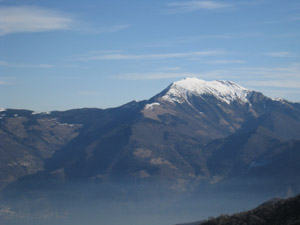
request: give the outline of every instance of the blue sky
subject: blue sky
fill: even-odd
[[[271,97],[280,97],[293,101],[300,101],[300,0],[229,0],[225,1],[179,0],[162,0],[158,1],[142,0],[113,0],[109,1],[75,0],[58,1],[54,0],[1,0],[0,5],[0,108],[24,108],[38,111],[61,110],[85,107],[96,107],[103,108],[119,106],[132,100],[148,99],[165,88],[172,82],[189,76],[198,77],[205,80],[231,80],[251,89],[258,90]]]

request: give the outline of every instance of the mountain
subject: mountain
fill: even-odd
[[[26,110],[20,110],[4,109],[1,111],[0,124],[0,168],[0,189],[9,183],[21,177],[29,174],[33,174],[43,169],[45,159],[50,157],[63,146],[78,135],[78,131],[81,125],[74,124],[60,123],[56,117],[52,117],[48,114],[41,114]]]
[[[288,102],[275,101],[257,92],[251,91],[231,82],[219,81],[206,82],[195,78],[189,78],[174,83],[157,95],[147,101],[137,102],[132,102],[118,108],[112,109],[100,119],[95,120],[93,125],[84,130],[52,158],[45,168],[50,171],[63,171],[64,177],[72,179],[90,179],[97,180],[114,179],[148,180],[158,182],[166,182],[169,187],[179,191],[185,190],[188,185],[196,179],[204,181],[214,179],[212,172],[217,168],[211,168],[211,162],[218,158],[217,154],[208,155],[214,151],[208,149],[212,141],[232,135],[242,135],[246,132],[250,133],[262,127],[266,129],[259,132],[266,136],[262,139],[262,143],[272,136],[279,141],[300,138],[300,111]],[[254,152],[253,145],[248,148],[254,156],[245,163],[250,164],[261,152]],[[257,134],[255,140],[260,141],[261,134]],[[262,146],[262,152],[267,148]],[[233,154],[232,150],[226,148]],[[268,141],[273,143],[273,139]]]
[[[195,180],[213,182],[214,177],[223,177],[224,173],[229,174],[239,173],[255,163],[269,149],[274,149],[286,141],[293,139],[300,139],[300,109],[293,104],[282,100],[273,100],[260,93],[246,89],[232,82],[224,81],[213,81],[209,82],[193,78],[187,78],[172,84],[160,93],[147,101],[131,102],[120,107],[105,110],[95,109],[81,109],[62,112],[52,112],[48,114],[39,114],[29,111],[5,110],[5,115],[1,121],[1,130],[7,143],[3,148],[2,159],[9,157],[3,149],[11,149],[10,154],[15,156],[0,164],[8,167],[2,176],[7,178],[13,174],[11,181],[27,174],[31,174],[42,170],[49,174],[54,174],[65,180],[82,180],[91,181],[122,180],[166,182],[169,187],[181,191],[185,190],[189,183]],[[18,145],[18,147],[5,147],[10,145]],[[10,181],[1,181],[4,185]],[[26,157],[31,159],[26,161]]]
[[[45,113],[37,113],[27,110],[6,109],[1,111],[0,130],[0,155],[2,199],[30,199],[37,203],[39,199],[54,199],[62,196],[72,198],[76,196],[95,200],[109,197],[118,199],[129,198],[152,197],[188,195],[192,200],[196,194],[216,196],[217,193],[251,193],[261,200],[276,195],[282,196],[289,192],[300,192],[300,168],[298,163],[300,158],[300,104],[277,99],[273,99],[229,81],[205,81],[194,78],[187,78],[172,84],[164,90],[148,100],[131,102],[116,108],[104,109],[78,109]]]
[[[276,225],[295,225],[300,224],[300,194],[298,196],[284,200],[285,199],[278,199],[271,201],[265,203],[250,211],[240,213],[232,215],[224,215],[214,219],[211,219],[197,224],[201,225],[226,225],[233,224],[240,225],[238,224],[257,225],[267,225],[271,224]]]

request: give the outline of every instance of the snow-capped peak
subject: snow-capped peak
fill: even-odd
[[[181,103],[185,100],[187,100],[187,97],[191,95],[203,96],[204,95],[212,95],[218,99],[227,103],[230,104],[230,102],[238,100],[244,102],[248,102],[247,97],[251,91],[237,84],[230,81],[206,81],[196,78],[185,78],[185,79],[175,82],[172,84],[166,94],[162,98],[165,100],[173,102],[177,102]]]

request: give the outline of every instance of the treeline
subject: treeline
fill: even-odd
[[[244,212],[239,213],[231,215],[223,215],[216,218],[211,218],[201,223],[200,225],[300,225],[300,194],[298,196],[284,200],[270,201],[250,211]]]

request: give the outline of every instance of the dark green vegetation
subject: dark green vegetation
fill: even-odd
[[[252,210],[245,212],[239,213],[232,215],[224,215],[214,219],[210,219],[199,224],[204,225],[255,225],[300,225],[300,195],[297,196],[286,200],[278,199],[275,201],[270,201]]]

